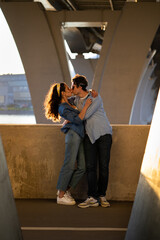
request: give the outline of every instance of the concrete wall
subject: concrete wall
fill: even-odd
[[[56,185],[60,169],[62,165],[64,157],[64,134],[60,132],[60,125],[0,125],[0,132],[3,143],[13,190],[15,198],[56,198]],[[135,195],[136,190],[139,177],[141,164],[150,126],[139,126],[117,125],[113,125],[113,142],[111,154],[110,171],[109,185],[107,193],[108,199],[117,200],[133,200]],[[87,193],[87,186],[86,177],[85,175],[73,193],[76,198],[85,198]]]

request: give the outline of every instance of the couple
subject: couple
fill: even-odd
[[[92,96],[91,92],[88,92],[86,88],[88,84],[86,77],[77,74],[72,80],[72,90],[64,83],[56,84],[52,85],[46,97],[44,105],[45,107],[45,114],[48,119],[52,119],[54,121],[60,121],[60,116],[69,121],[67,121],[63,126],[61,130],[65,133],[65,157],[63,165],[61,169],[57,185],[58,192],[57,193],[57,204],[72,205],[76,203],[72,196],[71,197],[70,189],[75,187],[85,172],[85,167],[87,172],[88,188],[88,198],[77,206],[84,208],[92,206],[96,207],[100,205],[103,207],[111,206],[105,197],[108,183],[110,152],[112,141],[112,129],[104,111],[102,99],[99,95],[94,97]],[[99,177],[97,182],[97,159],[99,164]],[[76,97],[71,97],[73,93]],[[75,162],[77,166],[75,170]],[[83,128],[85,123],[85,129]]]

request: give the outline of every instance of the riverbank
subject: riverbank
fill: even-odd
[[[34,114],[33,110],[0,110],[0,115],[34,115]]]

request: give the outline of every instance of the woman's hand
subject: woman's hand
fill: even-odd
[[[63,127],[68,123],[71,121],[65,120],[64,121],[62,125]]]
[[[85,107],[89,108],[88,107],[92,104],[92,99],[90,98],[88,98],[85,103]]]
[[[83,120],[86,112],[88,108],[92,103],[92,99],[90,98],[89,97],[86,101],[84,106],[82,110],[79,115],[78,115],[81,120]]]
[[[93,98],[96,98],[98,96],[98,92],[92,89],[90,91]]]

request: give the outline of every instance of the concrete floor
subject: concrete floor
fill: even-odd
[[[79,240],[79,239],[88,240],[88,239],[95,240],[124,240],[125,235],[132,207],[133,202],[119,202],[111,201],[111,208],[104,208],[100,207],[83,209],[78,208],[77,205],[73,206],[69,206],[57,205],[55,200],[16,200],[17,211],[24,240],[70,240],[74,239]]]

